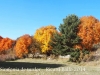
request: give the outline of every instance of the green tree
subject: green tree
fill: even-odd
[[[52,53],[56,55],[64,55],[63,50],[64,48],[62,44],[63,44],[62,41],[63,40],[60,34],[56,33],[52,35],[55,37],[51,38],[52,41],[50,41],[50,44],[52,48]]]
[[[64,55],[68,55],[68,54],[72,56],[72,57],[76,57],[73,59],[77,59],[75,61],[77,60],[80,54],[79,49],[74,48],[75,45],[80,43],[81,40],[80,39],[77,35],[77,30],[78,26],[80,23],[80,22],[79,18],[75,15],[71,15],[67,16],[64,20],[63,18],[63,24],[60,24],[59,29],[59,30],[61,34],[62,35],[54,34],[55,35],[54,38],[56,39],[52,39],[51,43],[49,44],[51,44],[53,49],[52,50],[53,53],[55,54],[59,53],[57,54]],[[70,59],[73,61],[75,60]]]

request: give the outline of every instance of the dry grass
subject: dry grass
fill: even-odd
[[[6,69],[6,71],[2,71],[2,70],[1,68],[0,71],[0,75],[100,75],[100,65],[98,66],[97,64],[96,66],[92,64],[94,64],[94,62],[89,62],[87,64],[85,63],[76,64],[76,63],[67,62],[67,61],[63,59],[61,60],[62,59],[58,60],[48,60],[38,59],[34,59],[28,58],[30,59],[20,59],[15,61],[5,62],[0,62],[0,67],[4,68],[3,70]],[[17,71],[11,71],[13,70],[9,69],[7,68],[12,68],[14,70],[14,68],[15,68],[17,67]],[[22,66],[24,68],[29,68],[27,69],[22,70]],[[19,67],[20,70],[18,70]],[[89,64],[91,63],[91,65]]]

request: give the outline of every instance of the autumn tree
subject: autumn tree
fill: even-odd
[[[30,35],[27,34],[22,36],[17,40],[14,50],[15,49],[16,56],[19,58],[21,58],[27,54],[28,54],[28,48],[31,43],[32,43],[32,39],[31,39]]]
[[[0,54],[4,54],[5,52],[6,51],[11,48],[12,48],[14,42],[15,41],[9,38],[6,38],[0,37]]]
[[[77,47],[79,47],[81,49],[85,48],[89,50],[92,50],[93,44],[96,44],[100,42],[100,23],[95,17],[91,16],[85,16],[81,18],[80,17],[80,22],[81,22],[78,28],[78,31],[77,35],[82,39],[82,41],[80,45],[77,45]]]
[[[43,53],[46,53],[52,49],[52,48],[49,44],[50,38],[54,36],[52,35],[57,32],[56,27],[55,27],[51,25],[43,27],[41,27],[41,28],[36,30],[34,37],[34,39],[35,39],[39,42],[41,50]]]

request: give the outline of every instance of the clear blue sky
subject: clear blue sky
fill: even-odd
[[[8,37],[12,39],[16,39],[16,38],[21,36],[25,34],[33,35],[37,29],[43,26],[49,25],[51,24],[57,27],[58,28],[63,19],[64,18],[68,15],[71,14],[75,14],[80,17],[85,16],[89,16],[91,15],[97,18],[98,19],[100,19],[100,0],[0,0],[0,35],[4,37]]]

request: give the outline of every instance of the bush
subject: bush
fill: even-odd
[[[15,54],[12,48],[10,49],[5,51],[3,55],[2,53],[0,56],[0,61],[6,61],[15,60],[16,58]]]
[[[80,50],[78,49],[76,50],[72,50],[74,51],[70,53],[71,57],[69,61],[74,62],[79,62],[80,52]]]
[[[42,53],[41,50],[39,42],[37,41],[36,40],[33,36],[31,36],[32,42],[29,46],[28,49],[28,53],[31,54],[35,55],[37,53]]]
[[[69,61],[74,62],[80,62],[84,61],[85,62],[86,60],[87,62],[90,56],[90,52],[87,50],[86,49],[82,50],[76,49],[78,50],[73,50],[75,51],[71,52],[71,55],[70,53],[71,57]]]

